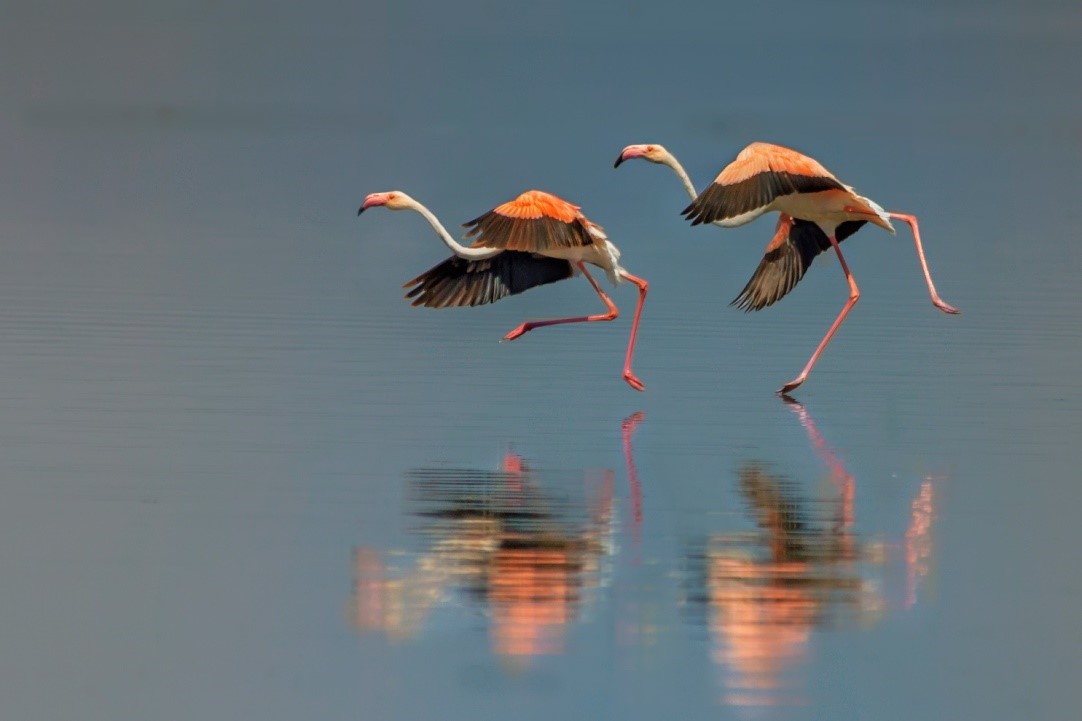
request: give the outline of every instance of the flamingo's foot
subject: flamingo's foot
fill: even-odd
[[[806,375],[802,375],[788,382],[775,392],[783,397],[787,394],[802,385],[806,379]]]
[[[957,315],[961,311],[939,298],[933,298],[932,302],[938,309],[948,314]]]
[[[645,418],[645,412],[640,410],[635,412],[626,418],[621,423],[621,428],[623,432],[632,432],[638,424]]]
[[[645,390],[645,386],[641,380],[633,373],[629,370],[626,370],[623,375],[624,380],[634,389],[641,392]]]
[[[509,332],[502,338],[500,342],[508,342],[514,340],[530,330],[531,330],[531,326],[527,323],[523,323]]]

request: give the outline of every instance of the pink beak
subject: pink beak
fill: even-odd
[[[367,196],[358,211],[358,216],[367,209],[372,207],[385,205],[387,201],[386,196],[380,193],[375,193]]]
[[[641,145],[633,145],[625,148],[617,159],[614,164],[614,168],[617,168],[623,161],[643,156],[645,153],[645,147]]]

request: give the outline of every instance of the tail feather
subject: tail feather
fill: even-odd
[[[872,211],[876,214],[878,220],[872,220],[873,223],[887,230],[893,234],[895,231],[890,221],[890,217],[884,209],[876,203],[870,199],[859,195],[860,200],[867,204]]]

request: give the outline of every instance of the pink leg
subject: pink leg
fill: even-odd
[[[834,529],[842,534],[844,553],[847,558],[855,558],[856,550],[852,533],[854,522],[855,479],[845,468],[843,463],[828,446],[825,440],[818,431],[814,421],[801,403],[787,396],[782,397],[797,414],[801,424],[805,429],[811,442],[824,462],[832,469],[832,480],[841,494],[842,502],[840,524]]]
[[[801,385],[805,380],[824,349],[851,309],[856,303],[860,296],[859,289],[847,266],[835,236],[831,235],[829,239],[836,253],[850,288],[850,294],[847,302],[798,377],[788,382],[776,392],[783,394],[790,392]]]
[[[608,308],[608,312],[604,314],[576,317],[524,322],[504,336],[502,341],[511,341],[533,329],[546,326],[570,323],[601,321],[611,321],[618,317],[619,310],[611,300],[602,290],[594,278],[588,271],[583,263],[579,261],[576,265],[590,283],[599,296]]]
[[[922,483],[918,495],[911,503],[912,512],[910,524],[905,533],[906,579],[906,589],[905,608],[909,610],[916,602],[918,585],[928,574],[932,549],[931,529],[935,515],[934,490],[932,479],[930,478]]]
[[[622,272],[623,277],[639,287],[639,297],[633,320],[632,327],[626,354],[623,375],[625,381],[635,389],[641,391],[645,391],[645,386],[637,376],[631,371],[633,352],[636,341],[639,322],[648,288],[648,284],[645,280],[632,275],[626,272]]]
[[[892,212],[888,212],[887,216],[906,222],[911,228],[914,238],[917,252],[922,267],[933,304],[942,311],[949,314],[959,314],[959,310],[942,300],[935,289],[922,247],[917,219],[914,215]]]
[[[501,469],[507,476],[507,484],[515,494],[520,494],[524,487],[523,481],[528,471],[528,469],[524,458],[512,450],[509,446],[501,462]]]
[[[642,522],[642,507],[641,486],[633,459],[632,436],[638,424],[644,419],[645,415],[643,411],[637,411],[622,421],[621,426],[623,449],[629,480],[635,536],[638,541],[638,532]]]

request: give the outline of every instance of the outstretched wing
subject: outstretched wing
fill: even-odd
[[[783,216],[779,221],[775,236],[767,247],[765,255],[748,283],[731,304],[746,311],[759,310],[775,303],[791,291],[802,278],[817,255],[831,248],[830,240],[816,223]],[[837,226],[835,238],[840,242],[857,231],[867,221],[847,221]]]
[[[805,560],[811,535],[816,532],[803,501],[792,482],[783,477],[772,474],[759,464],[751,463],[739,470],[740,489],[759,526],[774,536],[772,545],[777,559],[794,561]]]
[[[506,251],[486,260],[470,261],[454,255],[403,285],[408,291],[404,298],[412,300],[412,305],[439,308],[484,305],[532,288],[572,277],[573,268],[570,262],[516,251]]]
[[[472,247],[496,248],[536,253],[557,248],[571,248],[587,246],[595,242],[595,237],[589,232],[589,223],[576,206],[553,195],[541,191],[531,190],[464,224],[468,230],[466,238],[475,237]]]
[[[693,225],[723,221],[736,226],[748,222],[761,215],[777,197],[798,193],[809,193],[847,189],[828,170],[812,158],[784,147],[765,143],[753,143],[742,151],[682,213]]]

